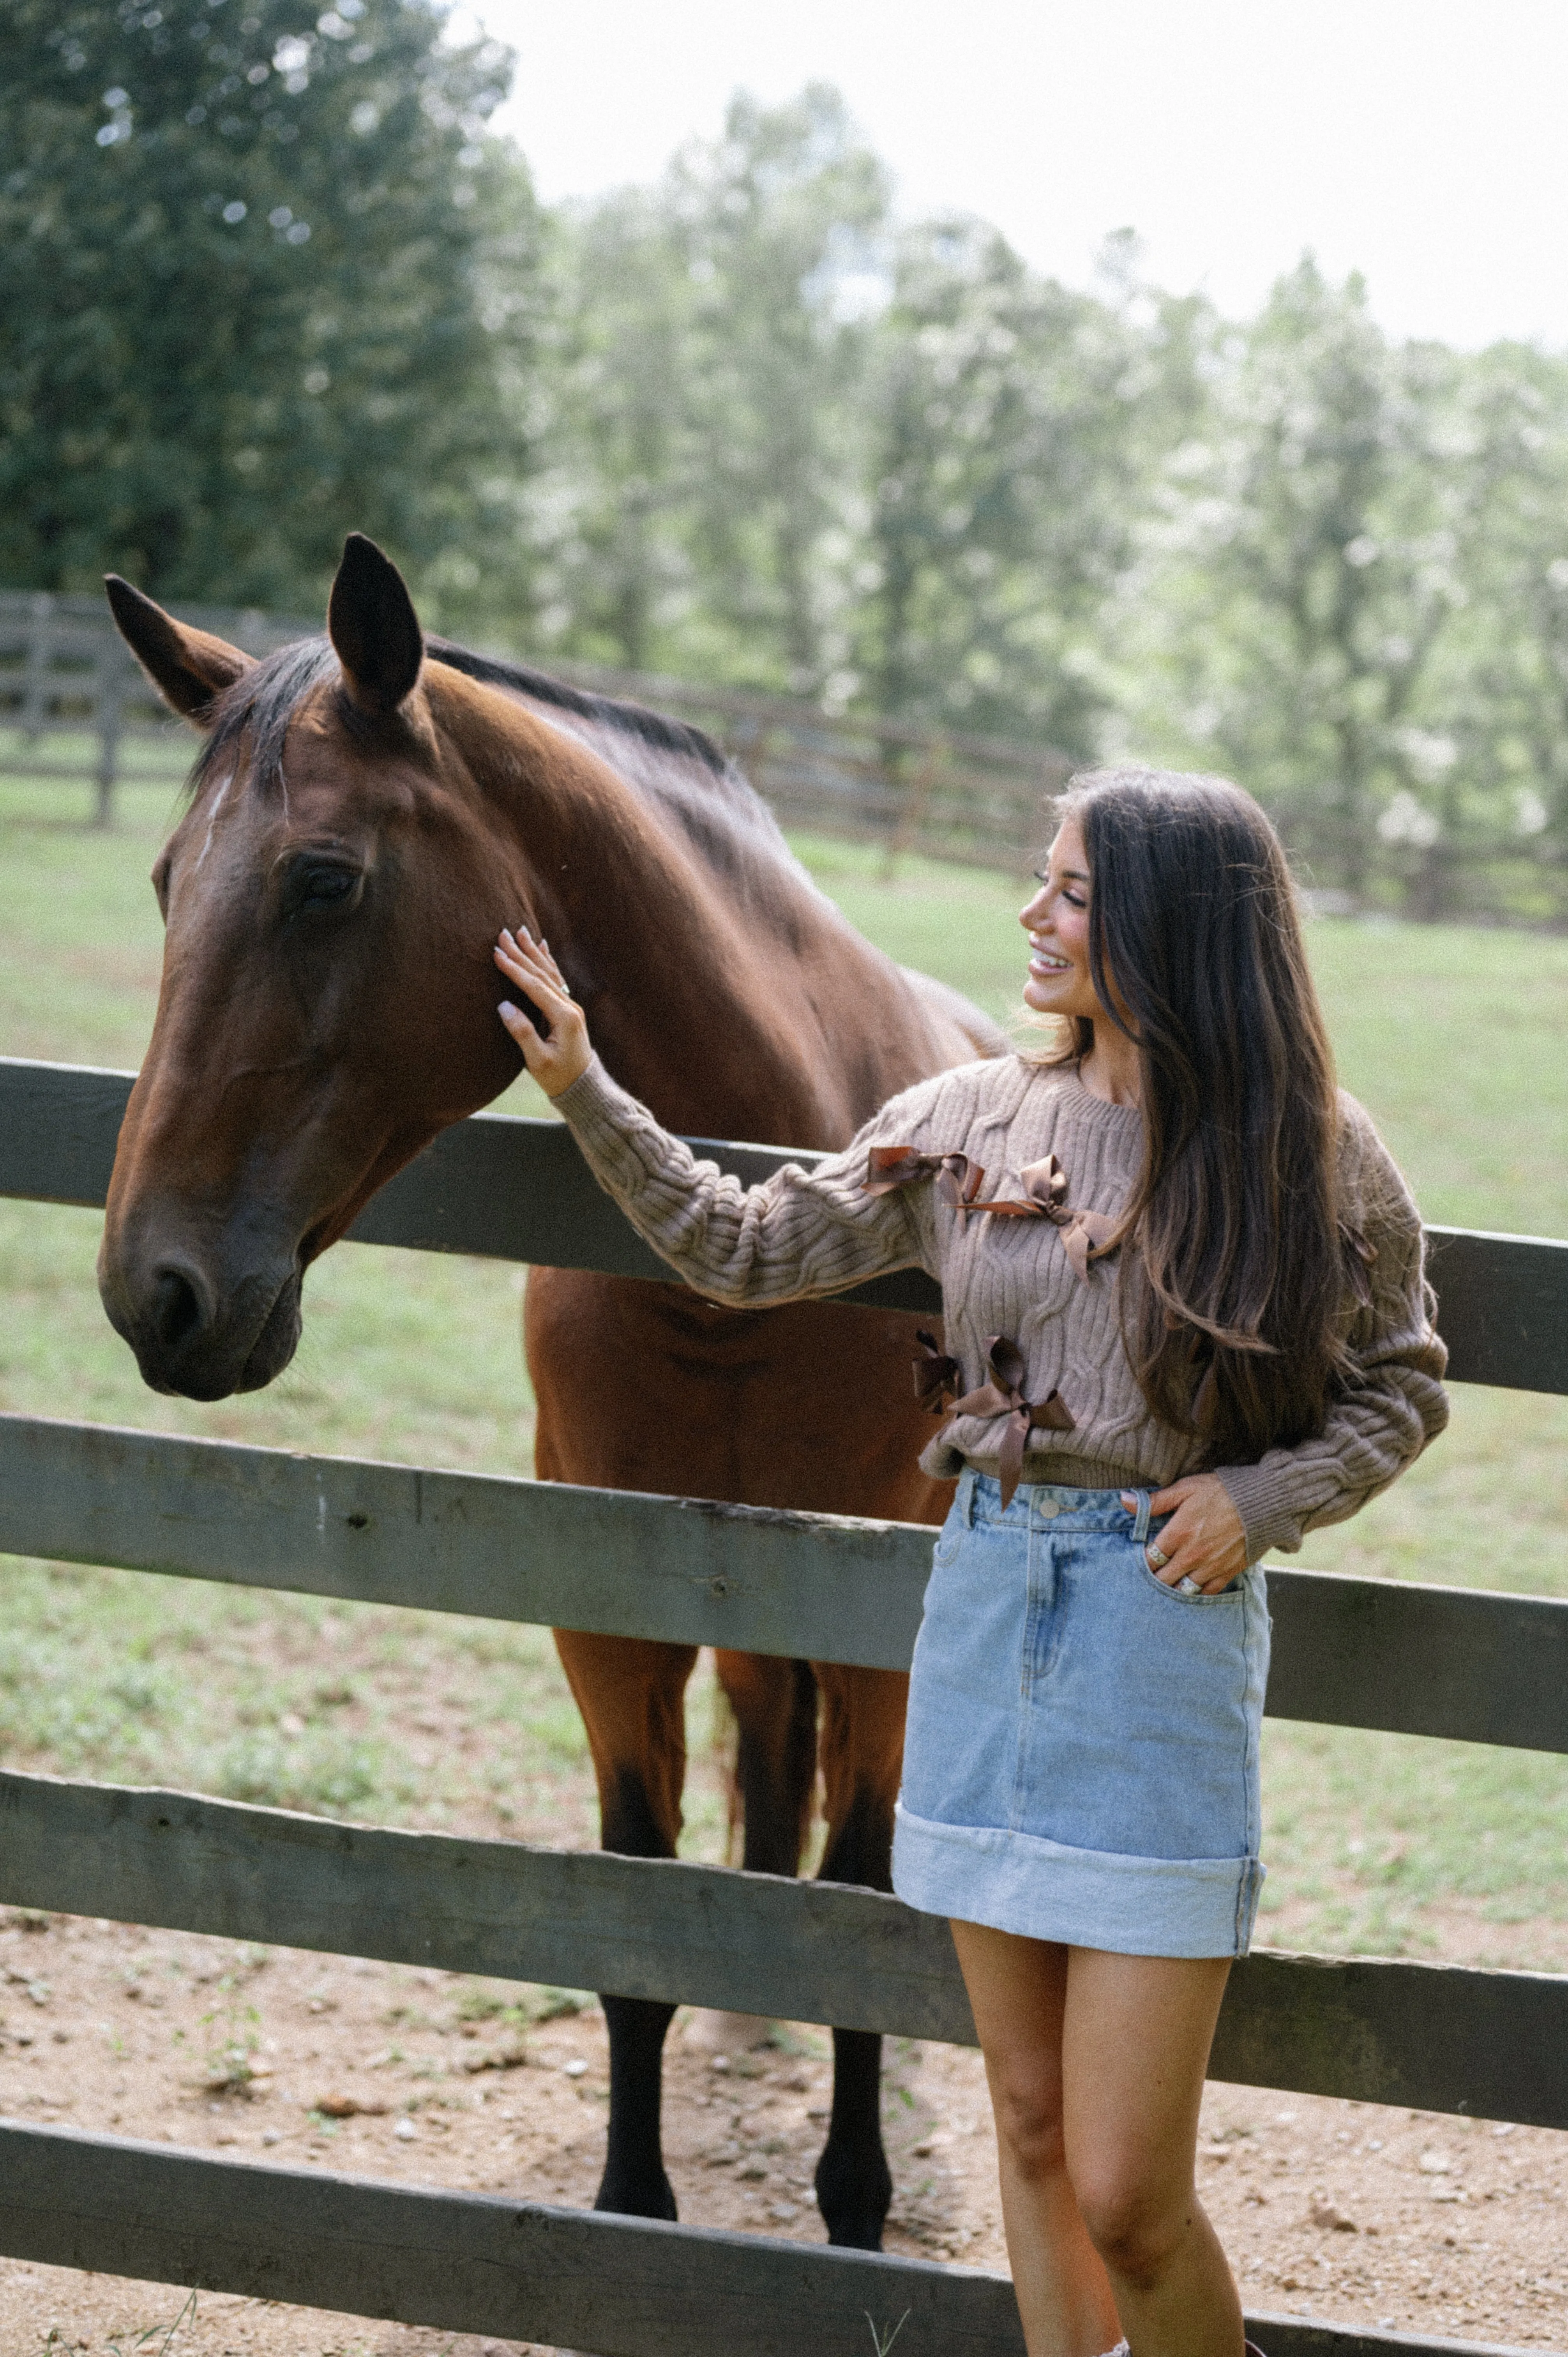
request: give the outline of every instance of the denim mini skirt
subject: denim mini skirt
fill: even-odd
[[[1270,1641],[1264,1574],[1255,1566],[1217,1597],[1181,1592],[1155,1579],[1143,1553],[1152,1531],[1148,1493],[1021,1484],[1004,1512],[997,1480],[967,1469],[937,1544],[913,1664],[893,1868],[894,1889],[914,1908],[1036,1938],[1120,1953],[1173,1957],[1236,1956],[1247,1953],[1261,1889],[1259,1740]]]

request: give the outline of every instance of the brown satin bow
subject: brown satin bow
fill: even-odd
[[[1044,1217],[1062,1231],[1064,1250],[1077,1275],[1087,1282],[1090,1261],[1108,1250],[1116,1233],[1117,1222],[1112,1216],[1096,1211],[1073,1209],[1066,1203],[1067,1175],[1054,1152],[1019,1173],[1024,1192],[1022,1200],[997,1200],[977,1208],[1003,1217]]]
[[[982,1208],[974,1200],[984,1177],[984,1168],[961,1153],[940,1155],[916,1153],[910,1146],[871,1147],[865,1192],[874,1196],[887,1193],[929,1175],[937,1190],[962,1220],[969,1211]]]
[[[1067,1175],[1054,1152],[1020,1172],[1023,1198],[977,1200],[985,1169],[958,1152],[943,1156],[916,1153],[910,1146],[871,1147],[865,1192],[877,1196],[931,1175],[937,1190],[962,1220],[967,1214],[1047,1219],[1062,1232],[1064,1249],[1076,1274],[1087,1282],[1090,1262],[1112,1247],[1118,1222],[1101,1211],[1074,1210],[1066,1203]]]
[[[1031,1404],[1023,1394],[1027,1371],[1021,1351],[1007,1337],[989,1337],[986,1347],[991,1382],[951,1401],[951,1413],[990,1418],[1007,1417],[999,1455],[1003,1508],[1010,1503],[1022,1475],[1024,1455],[1030,1429],[1073,1430],[1075,1418],[1056,1389],[1044,1403]],[[917,1334],[924,1353],[913,1361],[917,1399],[941,1414],[946,1393],[956,1392],[963,1377],[957,1361],[939,1351],[934,1337],[922,1329]]]
[[[940,1351],[934,1335],[925,1329],[917,1329],[916,1339],[922,1351],[912,1362],[916,1400],[932,1415],[942,1415],[948,1405],[949,1394],[956,1396],[962,1385],[962,1369],[958,1360]]]

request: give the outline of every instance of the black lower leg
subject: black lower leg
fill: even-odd
[[[673,2221],[678,2215],[675,2198],[662,2163],[660,2137],[661,2056],[663,2041],[675,2007],[666,2003],[605,1996],[601,2000],[607,2027],[610,2061],[610,2105],[606,2167],[595,2203],[596,2210]]]
[[[880,2107],[881,2037],[875,2033],[834,2029],[834,2093],[828,2136],[814,2178],[817,2201],[832,2244],[878,2251],[894,2188],[881,2137]],[[890,1837],[885,1811],[867,1799],[854,1803],[825,1855],[819,1878],[890,1888]]]
[[[835,2029],[833,2096],[828,2137],[815,2172],[815,2191],[831,2244],[867,2250],[880,2250],[883,2228],[892,2198],[892,2179],[882,2145],[880,2128],[880,2083],[881,2037],[875,2033]]]
[[[667,2003],[604,1995],[601,1999],[608,2034],[610,2099],[606,2165],[595,2204],[596,2210],[673,2221],[678,2214],[675,2198],[662,2163],[660,2133],[662,2045],[676,2007]],[[659,1829],[642,1781],[628,1773],[602,1803],[601,1829],[603,1848],[624,1857],[669,1857],[671,1846]]]

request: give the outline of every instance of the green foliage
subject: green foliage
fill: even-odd
[[[536,224],[525,177],[485,131],[510,82],[510,54],[493,43],[448,44],[435,0],[349,0],[322,15],[299,0],[12,1],[0,33],[0,154],[13,164],[0,188],[0,577],[42,589],[89,587],[107,563],[157,594],[316,609],[347,526],[384,537],[435,589],[461,590],[491,541],[507,543],[527,436],[508,379],[526,365]]]
[[[1145,285],[1131,232],[1111,239],[1087,287],[1043,279],[983,221],[900,221],[885,169],[829,87],[771,108],[737,95],[716,138],[692,142],[655,182],[542,212],[521,156],[487,129],[513,70],[502,46],[456,38],[445,1],[16,0],[0,15],[0,584],[81,588],[112,565],[159,595],[317,612],[345,529],[371,531],[407,566],[429,623],[560,657],[811,696],[825,705],[1058,745],[1079,761],[1127,758],[1230,770],[1269,803],[1314,885],[1348,905],[1568,922],[1568,359],[1514,344],[1471,355],[1387,337],[1358,277],[1337,285],[1305,257],[1244,323]]]
[[[895,716],[945,720],[974,729],[1037,733],[1085,759],[1092,754],[1103,716],[1090,650],[1096,611],[1126,559],[1138,406],[1148,388],[1142,333],[1121,306],[1038,280],[986,224],[961,220],[910,231],[898,242],[891,303],[876,328],[869,403],[875,432],[861,652],[871,703]]]
[[[655,189],[622,191],[566,216],[557,249],[556,363],[538,515],[549,565],[541,581],[543,633],[565,651],[639,668],[664,665],[768,688],[818,693],[849,649],[842,623],[856,437],[856,390],[864,375],[868,328],[855,314],[855,292],[875,259],[887,213],[882,167],[855,139],[837,94],[813,86],[791,105],[768,111],[737,96],[719,141],[689,145]]]

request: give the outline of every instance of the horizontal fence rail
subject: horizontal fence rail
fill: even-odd
[[[908,1669],[930,1566],[931,1531],[921,1526],[341,1458],[5,1415],[0,1417],[0,1551],[572,1629],[890,1669]],[[1275,1717],[1568,1752],[1568,1601],[1275,1568],[1269,1575],[1274,1647],[1265,1706]]]
[[[682,1862],[543,1850],[511,1842],[366,1827],[171,1792],[107,1786],[0,1770],[0,1900],[10,1904],[500,1978],[590,1987],[603,1993],[973,2046],[976,2033],[947,1925],[886,1893]],[[1232,1967],[1210,2063],[1210,2076],[1231,2083],[1554,2127],[1568,2127],[1568,1977],[1371,1959],[1319,1958],[1262,1950]]]
[[[594,1179],[564,1123],[483,1114],[452,1125],[376,1196],[349,1232],[354,1241],[466,1254],[671,1282],[680,1281],[638,1236]],[[1430,1265],[1454,1381],[1568,1394],[1568,1243],[1437,1226],[1428,1229]],[[0,1058],[0,1195],[97,1207],[105,1200],[118,1132],[134,1075]],[[906,1270],[838,1296],[844,1303],[940,1314],[940,1289],[922,1272]],[[751,1184],[789,1160],[810,1168],[823,1157],[811,1151],[695,1139],[693,1146]]]
[[[897,2328],[900,2357],[1024,2357],[1024,2341],[1009,2279],[964,2267],[513,2201],[503,2197],[405,2187],[333,2173],[221,2160],[162,2146],[9,2124],[0,2126],[0,2250],[38,2265],[69,2266],[514,2341],[593,2348],[603,2357],[785,2357],[864,2349],[868,2319],[881,2346]],[[1461,2344],[1262,2314],[1246,2319],[1272,2357],[1455,2357]],[[1466,2357],[1525,2357],[1521,2351],[1469,2347]]]

